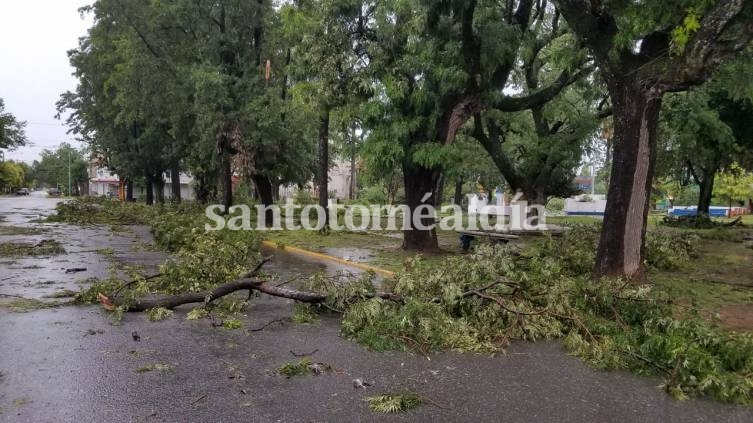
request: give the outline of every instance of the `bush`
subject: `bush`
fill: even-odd
[[[563,198],[553,197],[551,198],[550,198],[546,205],[546,209],[554,211],[564,211],[565,201]]]
[[[387,198],[383,188],[379,186],[372,186],[364,188],[360,191],[358,199],[368,204],[382,205],[387,203]]]

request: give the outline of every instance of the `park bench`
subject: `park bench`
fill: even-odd
[[[473,230],[459,230],[455,232],[459,235],[460,246],[464,252],[470,251],[471,243],[477,238],[487,238],[492,245],[505,244],[512,240],[517,240],[524,236],[540,236],[546,234],[553,236],[560,236],[563,232],[565,228],[553,225],[547,230],[543,230],[521,231],[517,230],[497,231]]]

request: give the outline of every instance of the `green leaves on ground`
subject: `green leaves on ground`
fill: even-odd
[[[420,396],[411,392],[405,392],[407,393],[391,394],[387,394],[368,397],[365,399],[371,409],[376,412],[385,413],[395,413],[407,411],[423,404],[425,400]]]
[[[47,256],[63,254],[66,252],[62,245],[58,241],[50,239],[45,239],[36,243],[14,242],[6,242],[0,243],[0,256],[18,257],[31,256]]]

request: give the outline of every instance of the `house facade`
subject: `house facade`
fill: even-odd
[[[94,196],[112,196],[117,197],[119,189],[120,179],[118,175],[100,166],[96,163],[90,163],[89,170],[89,195]],[[185,173],[180,173],[179,181],[174,181],[180,185],[181,199],[194,199],[193,182],[193,177]],[[172,181],[169,172],[163,175],[165,182],[164,192],[166,200],[172,197]],[[146,191],[144,186],[140,184],[135,184],[133,191],[134,198],[138,199],[146,196]]]

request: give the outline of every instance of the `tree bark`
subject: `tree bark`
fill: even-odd
[[[329,134],[330,112],[329,108],[325,107],[320,118],[319,134],[318,141],[318,170],[317,174],[318,196],[318,200],[319,206],[325,210],[325,222],[328,222],[328,181],[329,159]]]
[[[355,200],[357,187],[357,181],[356,162],[356,158],[355,137],[351,135],[348,135],[350,140],[350,173],[349,196],[349,200]]]
[[[700,187],[697,211],[696,215],[699,217],[710,217],[710,206],[713,195],[713,189],[716,171],[717,170],[710,171],[708,172],[704,169],[702,178],[699,185]]]
[[[232,171],[230,154],[223,148],[221,154],[221,183],[223,198],[223,202],[225,213],[228,213],[229,208],[233,205]]]
[[[613,161],[604,219],[593,276],[596,280],[604,276],[625,277],[631,280],[640,281],[645,278],[645,267],[643,263],[645,255],[645,231],[650,204],[649,200],[655,165],[657,128],[662,96],[643,86],[637,81],[613,77],[608,87],[613,103],[615,132],[613,150]]]
[[[173,202],[180,203],[182,199],[180,179],[180,169],[177,164],[173,164],[170,169],[171,187],[171,201]]]
[[[126,181],[126,185],[125,200],[126,202],[130,202],[134,201],[133,192],[133,182],[132,178],[128,178]]]
[[[163,178],[161,174],[154,178],[153,182],[155,193],[155,199],[158,204],[165,204],[164,187],[165,183]]]
[[[261,175],[253,175],[251,178],[254,183],[258,197],[263,206],[267,207],[274,204],[273,185],[268,177]],[[265,210],[264,222],[267,227],[271,227],[273,223],[273,214],[272,210]]]
[[[453,203],[457,205],[462,205],[463,183],[464,183],[463,178],[457,178],[455,182],[455,186]]]
[[[154,203],[154,198],[153,181],[151,176],[147,176],[145,179],[146,201],[145,199],[147,205],[153,205]]]
[[[538,205],[545,206],[546,204],[546,195],[544,191],[540,189],[534,188],[530,188],[523,191],[526,200],[529,207],[530,206]],[[538,216],[538,212],[534,207],[527,213],[527,217]]]
[[[407,250],[424,251],[430,252],[439,250],[437,238],[435,229],[427,230],[420,230],[414,225],[413,216],[416,210],[420,205],[425,204],[436,207],[435,194],[439,176],[439,172],[435,170],[426,168],[413,164],[404,164],[403,167],[406,202],[410,212],[411,216],[407,216],[410,221],[410,228],[403,231],[403,241],[402,248]],[[435,217],[421,219],[422,224],[427,227],[435,223]],[[424,200],[428,193],[432,195]]]
[[[157,307],[172,309],[184,304],[211,302],[238,291],[257,291],[273,296],[291,299],[299,302],[310,303],[322,303],[328,298],[324,295],[311,292],[301,291],[277,285],[267,285],[265,280],[259,279],[256,276],[261,268],[270,259],[265,259],[254,269],[239,279],[235,281],[219,285],[211,290],[197,293],[187,293],[164,297],[140,299],[127,307],[127,312],[136,312],[145,311]],[[98,299],[106,308],[113,309],[117,305],[122,305],[121,298],[114,295],[110,297],[101,294]],[[391,301],[402,302],[402,297],[388,292],[378,292],[366,296],[371,297],[376,297]]]

